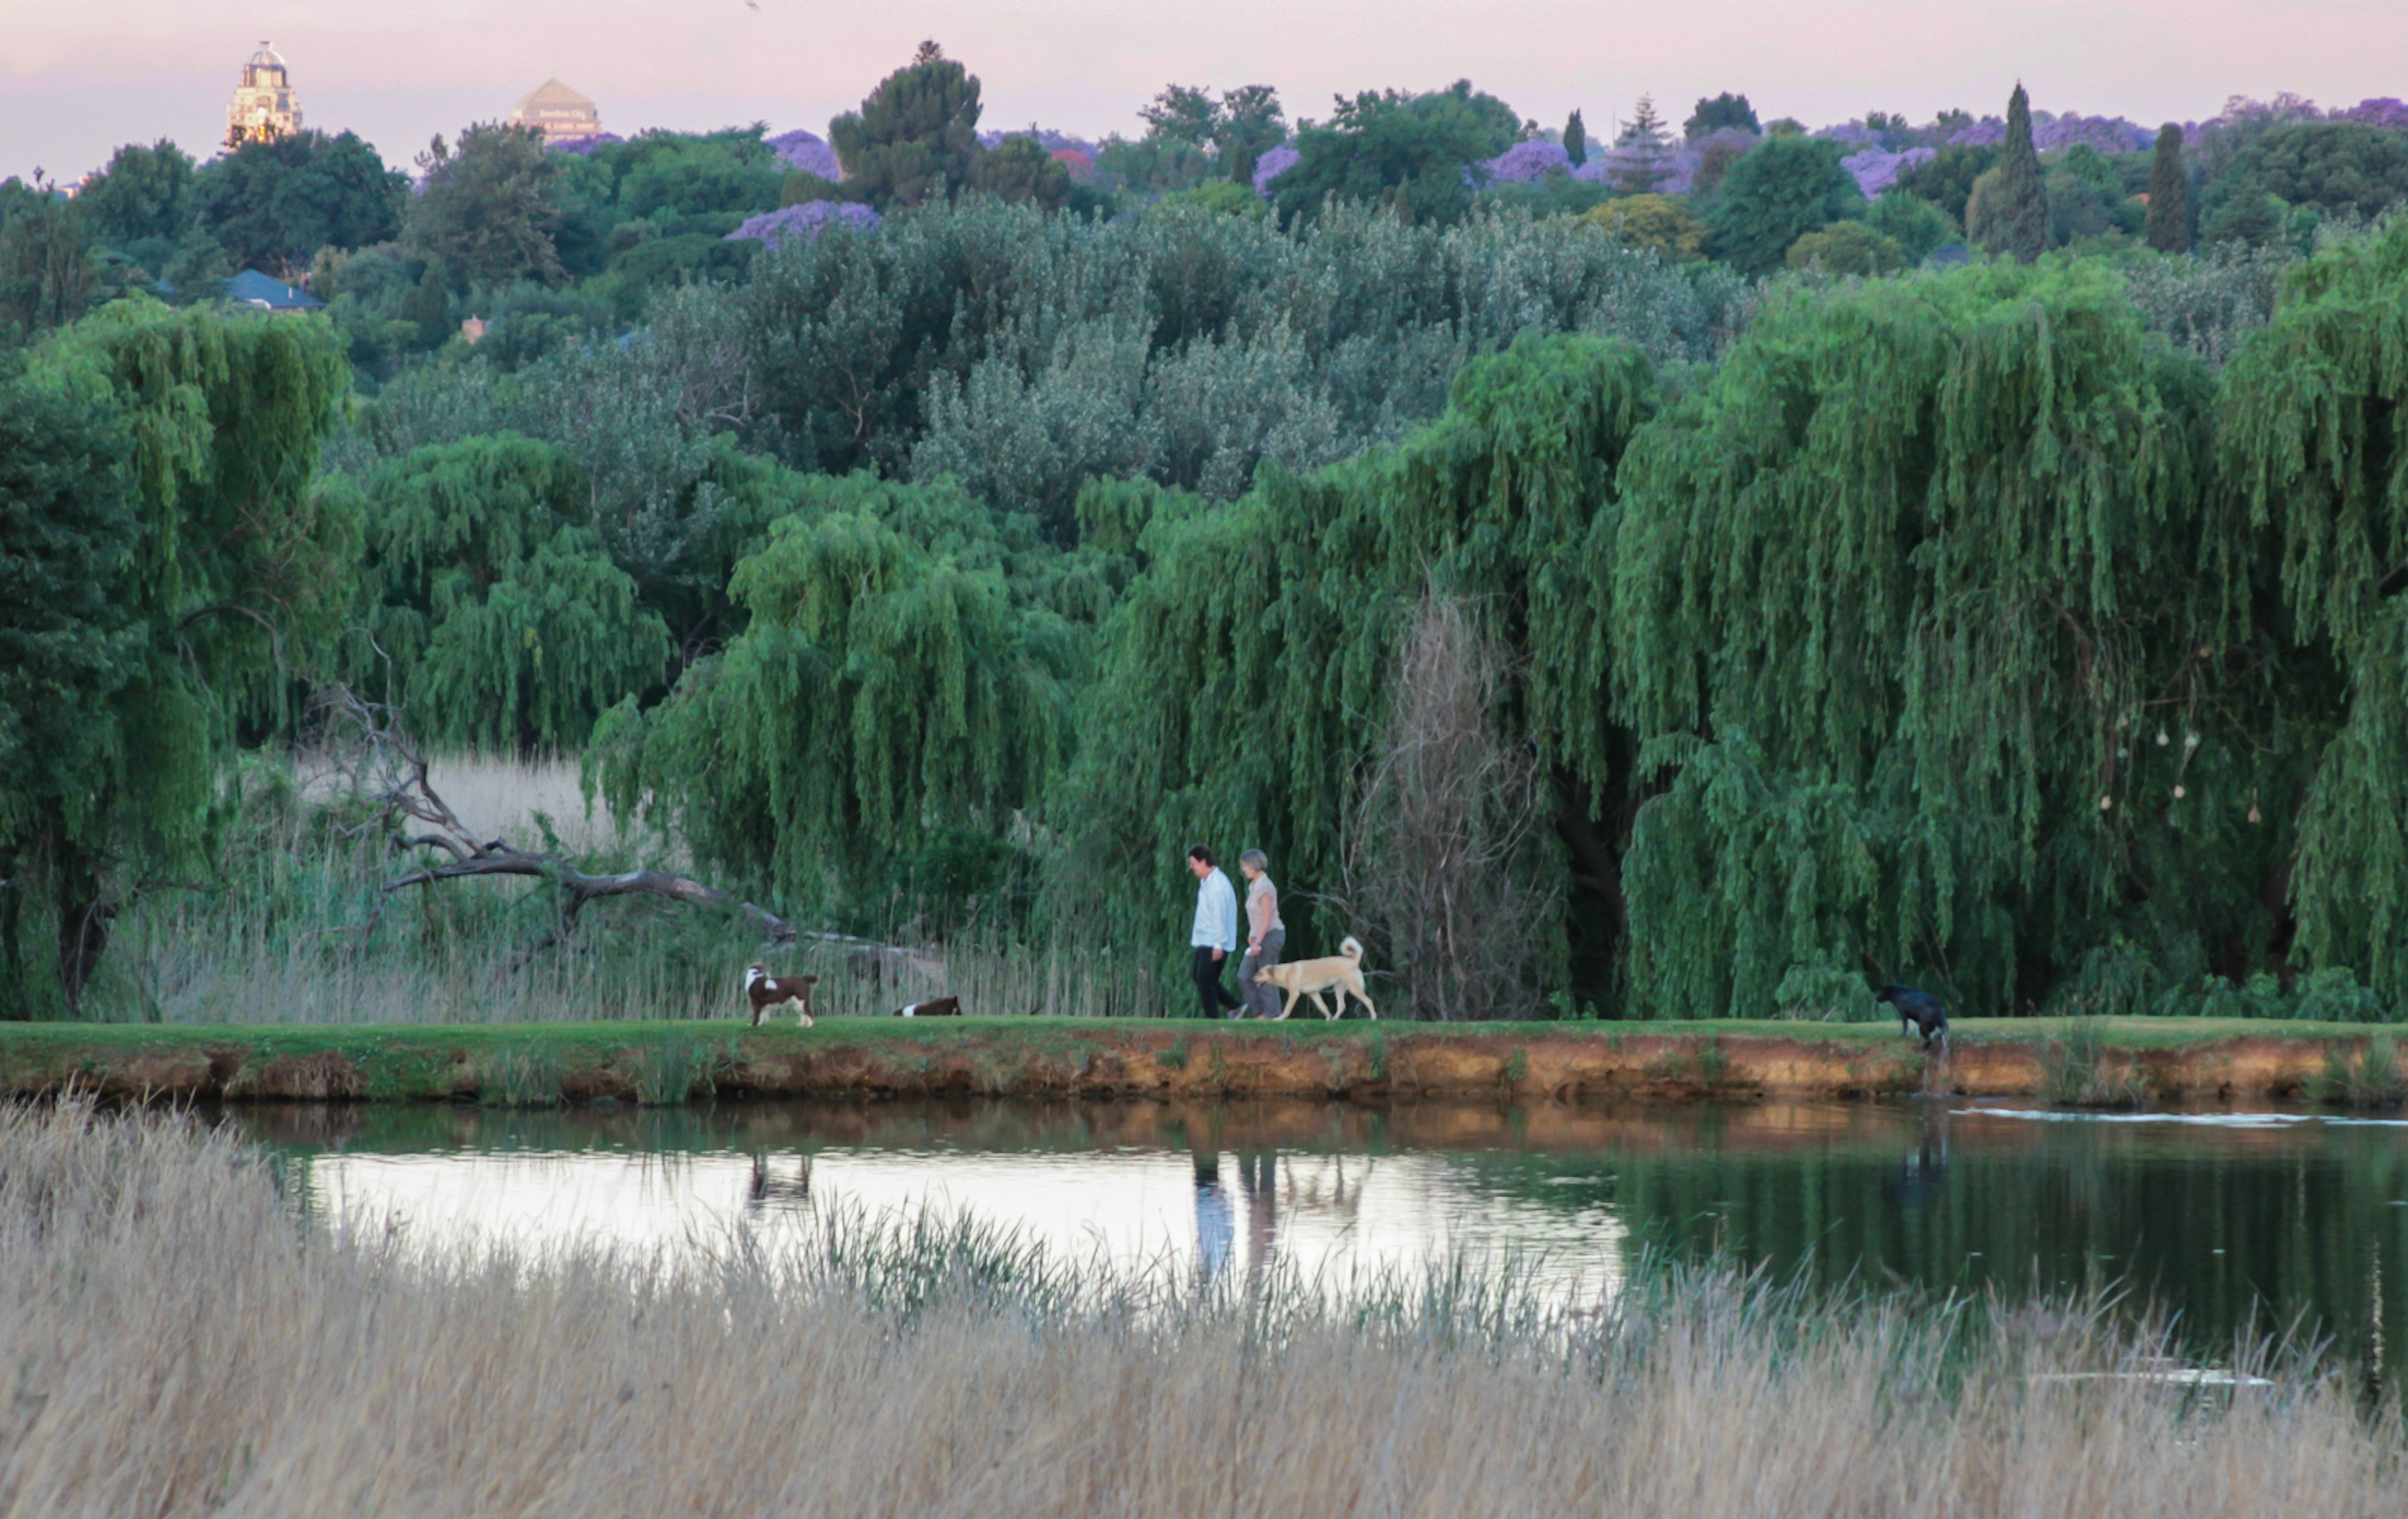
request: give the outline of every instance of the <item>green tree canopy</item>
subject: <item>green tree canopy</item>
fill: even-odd
[[[2315,216],[2341,214],[2372,218],[2408,200],[2408,136],[2360,122],[2300,122],[2270,128],[2251,141],[2207,187],[2201,200],[2201,241],[2209,243],[2235,240],[2258,243],[2270,241],[2288,230],[2290,212],[2302,209]]]
[[[1140,116],[1147,124],[1148,138],[1182,143],[1204,150],[1214,147],[1219,122],[1219,108],[1209,89],[1173,84],[1168,85],[1139,111]]]
[[[1954,224],[1962,227],[1974,181],[1997,165],[2000,154],[1997,147],[1952,144],[1940,147],[1932,158],[1912,165],[1900,173],[1893,193],[1901,193],[1928,201],[1944,213]]]
[[[1287,127],[1282,104],[1271,85],[1253,84],[1228,90],[1221,99],[1215,135],[1223,169],[1231,180],[1251,188],[1257,160],[1266,151],[1286,140]]]
[[[1653,252],[1670,262],[1688,262],[1701,257],[1710,230],[1680,197],[1651,193],[1618,196],[1584,213],[1581,220],[1598,226],[1622,245]]]
[[[1070,749],[1068,683],[1083,665],[1086,638],[1063,611],[1057,561],[1025,524],[1003,523],[952,486],[901,487],[859,475],[798,480],[794,511],[774,523],[764,545],[738,566],[730,586],[750,621],[723,654],[691,667],[666,703],[647,712],[624,703],[598,731],[589,772],[614,808],[673,826],[701,859],[773,891],[797,911],[894,911],[912,906],[914,874],[950,843],[993,866],[1007,848],[1015,817],[1033,803]]]
[[[2170,122],[2161,127],[2153,150],[2144,236],[2149,247],[2165,253],[2187,252],[2191,245],[2188,177],[2182,159],[2183,135],[2181,127]]]
[[[83,314],[97,291],[98,281],[82,212],[75,203],[47,193],[22,193],[0,198],[0,347],[70,322]],[[12,179],[0,193],[17,185]]]
[[[558,168],[544,150],[541,132],[530,127],[482,122],[464,130],[455,148],[437,136],[418,161],[425,176],[424,189],[412,205],[407,226],[407,244],[456,287],[526,279],[554,285],[566,279],[553,238],[562,226],[562,210],[552,193]]]
[[[104,171],[82,189],[77,199],[93,236],[105,244],[120,246],[146,238],[179,239],[190,232],[197,215],[194,162],[171,141],[162,140],[150,147],[132,143],[118,148]]]
[[[1503,152],[1519,136],[1520,122],[1509,106],[1460,80],[1447,90],[1416,95],[1366,93],[1339,100],[1329,122],[1301,130],[1295,144],[1300,159],[1274,182],[1275,206],[1283,221],[1310,220],[1330,200],[1354,200],[1388,206],[1408,222],[1445,224],[1460,218],[1470,203],[1464,169]]]
[[[748,216],[778,208],[787,175],[774,150],[764,138],[765,127],[757,122],[752,127],[696,135],[654,131],[642,134],[619,148],[615,199],[618,216],[628,219],[675,215],[731,214]]]
[[[591,492],[582,469],[552,445],[504,434],[420,450],[381,468],[366,482],[362,593],[366,637],[352,639],[349,654],[351,679],[366,694],[406,707],[411,730],[422,739],[515,752],[579,745],[602,712],[663,680],[672,647],[659,614],[639,604],[635,582],[613,564],[585,519]]]
[[[1755,134],[1761,130],[1756,115],[1745,95],[1726,92],[1713,98],[1700,98],[1684,126],[1684,136],[1694,139],[1726,128],[1735,128]]]
[[[1175,945],[1184,906],[1174,863],[1197,838],[1258,844],[1269,852],[1290,894],[1341,891],[1346,818],[1358,801],[1357,768],[1385,713],[1398,633],[1429,585],[1466,599],[1512,660],[1509,699],[1494,713],[1500,732],[1534,744],[1561,801],[1564,845],[1583,861],[1582,930],[1570,935],[1560,915],[1542,925],[1549,961],[1611,953],[1614,823],[1591,814],[1627,783],[1627,754],[1605,720],[1604,598],[1610,577],[1614,465],[1654,404],[1654,373],[1635,349],[1586,337],[1524,341],[1461,372],[1447,414],[1398,450],[1305,476],[1270,475],[1246,498],[1218,511],[1156,513],[1135,536],[1146,566],[1111,618],[1097,681],[1082,704],[1076,767],[1046,812],[1060,839],[1046,916],[1097,942]],[[1340,910],[1323,908],[1317,928],[1291,912],[1290,931],[1329,945],[1350,924]]]
[[[17,622],[29,656],[48,665],[72,720],[21,725],[11,784],[25,787],[0,799],[0,847],[10,885],[0,900],[0,1005],[21,1014],[70,1009],[107,945],[112,915],[157,872],[189,867],[202,831],[217,758],[230,746],[237,714],[272,715],[284,692],[330,649],[351,598],[359,526],[338,494],[313,488],[319,449],[349,393],[350,376],[334,336],[323,324],[165,309],[153,302],[125,300],[53,335],[35,351],[15,394],[27,417],[60,422],[56,437],[9,437],[10,573],[50,587],[50,617]],[[122,525],[128,504],[139,528],[128,553]],[[61,642],[88,636],[94,641],[69,656]]]
[[[1060,209],[1068,198],[1071,183],[1067,166],[1053,158],[1033,136],[1019,134],[1008,136],[994,149],[982,151],[975,162],[969,186],[1010,202],[1026,202],[1049,211]]]
[[[0,385],[0,872],[12,880],[47,875],[69,824],[95,805],[111,764],[112,700],[139,669],[143,649],[132,609],[114,597],[141,531],[128,458],[133,445],[113,394],[40,384],[13,372]],[[0,887],[0,954],[12,990],[0,992],[0,1015],[20,1018],[52,1002],[61,987],[55,947],[42,942],[58,925],[58,903]]]
[[[1746,274],[1763,274],[1781,266],[1789,248],[1802,236],[1841,219],[1860,214],[1864,203],[1853,177],[1840,165],[1841,144],[1800,136],[1770,137],[1729,166],[1709,213],[1713,253]]]
[[[387,168],[378,151],[349,131],[333,137],[312,131],[265,141],[247,141],[236,150],[210,161],[196,173],[194,189],[202,226],[222,246],[236,268],[255,267],[289,279],[300,278],[322,248],[351,249],[390,240],[398,234],[409,193],[409,177]]]
[[[1789,978],[1836,974],[1944,984],[1966,1008],[2014,1010],[2080,977],[2124,941],[2241,976],[2261,967],[2279,916],[2258,888],[2288,843],[2286,823],[2260,825],[2251,804],[2297,778],[2297,753],[2266,740],[2285,695],[2234,680],[2266,652],[2250,642],[2248,536],[2205,473],[2211,394],[2203,368],[2150,342],[2112,277],[2083,267],[2038,274],[1995,266],[1793,299],[1759,320],[1713,381],[1636,441],[1625,468],[1612,624],[1619,710],[1670,788],[1641,809],[1626,867],[1632,919],[1630,990],[1635,1008],[1670,1017],[1776,1006]]]
[[[1582,114],[1577,108],[1570,113],[1562,133],[1561,144],[1570,164],[1576,167],[1585,165],[1587,157],[1588,139]]]
[[[1963,217],[1968,236],[1977,246],[2029,263],[2053,245],[2049,195],[2033,145],[2028,96],[2019,83],[2009,102],[2005,140],[1998,166],[1976,180]]]
[[[1894,273],[1907,265],[1907,255],[1896,241],[1860,221],[1841,221],[1803,236],[1791,245],[1784,262],[1794,270],[1819,270],[1828,274],[1850,276],[1875,276]]]
[[[934,194],[968,186],[979,150],[976,130],[981,108],[979,80],[930,41],[922,44],[911,64],[886,77],[855,111],[838,118],[830,124],[830,138],[853,187],[874,206],[918,205]]]
[[[1910,263],[1918,263],[1956,236],[1957,229],[1935,205],[1914,194],[1892,192],[1875,200],[1865,211],[1865,225],[1897,243]]]
[[[2281,597],[2300,639],[2327,641],[2348,674],[2347,714],[2302,795],[2298,869],[2289,883],[2299,910],[2300,943],[2310,965],[2351,967],[2394,1001],[2408,994],[2408,834],[2400,806],[2408,777],[2408,600],[2396,594],[2408,579],[2408,446],[2398,422],[2408,410],[2408,222],[2394,222],[2381,236],[2331,247],[2294,274],[2272,322],[2249,339],[2228,369],[2219,445],[2227,473],[2258,523],[2278,536]],[[2287,810],[2293,792],[2268,789],[2267,807]]]

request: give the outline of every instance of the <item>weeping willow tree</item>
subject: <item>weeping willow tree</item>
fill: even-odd
[[[673,649],[660,615],[639,603],[635,580],[614,565],[584,517],[590,494],[583,469],[553,445],[503,434],[418,450],[380,468],[366,484],[361,629],[348,641],[347,658],[353,685],[379,699],[403,706],[420,739],[519,751],[582,745],[601,712],[664,681]]]
[[[2311,966],[2351,968],[2394,1003],[2408,994],[2408,221],[2395,221],[2378,236],[2329,248],[2294,273],[2270,324],[2253,336],[2229,368],[2219,442],[2224,466],[2255,524],[2279,535],[2281,597],[2308,659],[2321,652],[2346,673],[2346,716],[2325,748],[2302,799],[2298,864],[2289,885],[2298,908],[2300,952]]]
[[[1949,990],[1968,1011],[2001,1012],[2086,989],[2126,1011],[2175,981],[2258,968],[2282,927],[2278,876],[2293,827],[2273,801],[2300,776],[2293,689],[2265,612],[2251,525],[2210,475],[2213,380],[2201,365],[2151,342],[2110,276],[2061,265],[1870,285],[1785,304],[1755,325],[1721,373],[1637,441],[1625,466],[1612,623],[1619,709],[1641,737],[1656,795],[1641,810],[1626,866],[1633,918],[1628,976],[1635,1010],[1657,1015],[1759,1014],[1874,978],[1920,979]]]
[[[1160,511],[1133,535],[1145,566],[1111,617],[1096,681],[1081,706],[1076,767],[1046,810],[1054,840],[1043,914],[1085,940],[1173,952],[1183,939],[1193,888],[1179,866],[1187,846],[1265,847],[1286,894],[1293,954],[1354,925],[1341,904],[1326,903],[1310,924],[1304,901],[1339,893],[1347,859],[1346,825],[1374,764],[1369,748],[1386,727],[1400,633],[1427,591],[1460,601],[1507,667],[1489,718],[1503,739],[1529,749],[1549,778],[1557,850],[1570,851],[1576,890],[1529,930],[1548,946],[1542,960],[1558,985],[1567,952],[1609,960],[1620,919],[1610,799],[1623,792],[1628,753],[1606,721],[1606,608],[1616,463],[1656,403],[1654,372],[1630,346],[1586,338],[1527,339],[1467,367],[1455,380],[1448,413],[1395,451],[1301,477],[1268,469],[1251,494],[1224,509]],[[1115,497],[1111,512],[1082,511],[1129,534],[1127,503]]]
[[[359,524],[344,500],[311,487],[319,449],[350,389],[339,340],[322,324],[182,311],[129,300],[51,336],[11,381],[7,405],[18,425],[0,435],[0,514],[9,519],[0,552],[10,598],[33,598],[9,616],[9,653],[30,660],[7,684],[11,710],[0,720],[0,1009],[22,1016],[70,1010],[108,945],[111,920],[134,892],[197,866],[216,766],[244,719],[272,720],[290,687],[318,667],[349,606]]]
[[[1096,606],[1111,596],[1105,567],[1043,546],[1028,519],[997,517],[951,485],[904,486],[860,476],[796,478],[791,510],[770,526],[765,545],[738,563],[729,588],[748,623],[724,652],[690,666],[666,702],[649,711],[624,702],[603,721],[589,756],[588,780],[625,816],[642,812],[688,842],[699,861],[767,887],[787,910],[882,929],[921,911],[947,920],[921,926],[954,927],[1005,907],[1013,860],[1029,843],[1025,813],[1070,750],[1070,690],[1085,670]]]

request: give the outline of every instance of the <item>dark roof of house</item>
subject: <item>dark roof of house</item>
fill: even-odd
[[[225,281],[226,297],[238,304],[263,307],[268,309],[283,311],[322,308],[324,304],[306,292],[255,270],[246,270]]]

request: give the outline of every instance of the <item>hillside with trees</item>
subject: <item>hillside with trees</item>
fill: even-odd
[[[2408,455],[2392,420],[2408,394],[2408,107],[2235,102],[2211,122],[2157,126],[2039,110],[2018,85],[1999,115],[1768,123],[1741,93],[1550,130],[1466,80],[1435,92],[1364,91],[1304,119],[1264,86],[1168,86],[1125,139],[987,130],[978,76],[930,43],[818,137],[752,126],[548,148],[531,130],[472,122],[396,172],[356,136],[307,134],[196,161],[171,143],[126,146],[78,190],[0,188],[0,1016],[131,1016],[166,971],[132,968],[122,930],[169,907],[308,964],[440,963],[468,936],[509,940],[514,975],[543,977],[570,954],[708,967],[720,953],[697,899],[552,906],[564,871],[674,866],[811,933],[1049,949],[1119,967],[1130,1011],[1160,1011],[1191,891],[1175,861],[1199,837],[1278,860],[1297,953],[1359,935],[1422,1017],[1857,1016],[1868,985],[1914,979],[1970,1011],[2227,1012],[2408,1020],[2406,754]],[[408,751],[571,755],[619,832],[604,858],[547,838],[497,843],[553,887],[454,910],[440,880],[392,896],[413,866],[460,862],[391,808],[303,784],[360,724]],[[304,286],[323,310],[277,316],[228,305],[223,280],[247,267]]]

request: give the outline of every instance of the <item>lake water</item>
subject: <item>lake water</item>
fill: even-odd
[[[1319,1103],[962,1102],[757,1102],[693,1109],[253,1108],[232,1120],[287,1156],[313,1209],[341,1225],[400,1224],[419,1239],[502,1238],[538,1248],[605,1239],[647,1247],[803,1227],[827,1208],[967,1210],[1084,1259],[1096,1252],[1192,1272],[1257,1272],[1280,1259],[1333,1283],[1363,1269],[1415,1266],[1435,1252],[1514,1253],[1535,1262],[1552,1289],[1591,1299],[1612,1290],[1643,1246],[1723,1253],[1786,1273],[1945,1288],[2059,1289],[2109,1280],[2178,1315],[2189,1340],[2211,1355],[2242,1330],[2304,1322],[2357,1365],[2408,1371],[2408,1122],[2302,1113],[2079,1115],[1960,1102],[1619,1106],[1418,1102],[1381,1109]]]

